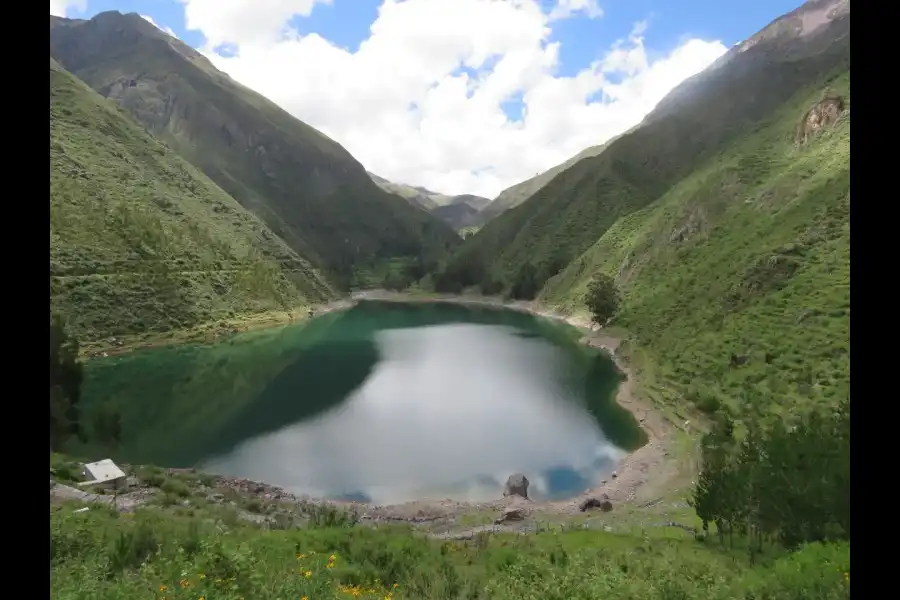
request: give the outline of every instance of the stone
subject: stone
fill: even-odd
[[[610,512],[613,508],[608,496],[609,495],[603,494],[599,497],[591,497],[587,498],[580,503],[579,509],[582,513],[592,509],[597,508],[604,512]]]
[[[523,508],[515,507],[511,507],[504,510],[504,512],[494,522],[495,524],[499,524],[512,521],[520,521],[524,520],[526,516],[526,512]]]
[[[513,496],[519,496],[523,498],[528,498],[527,492],[529,484],[528,480],[522,473],[515,473],[517,474],[510,475],[506,483],[503,495],[504,497]]]

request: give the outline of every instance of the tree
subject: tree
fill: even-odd
[[[78,407],[83,377],[82,366],[78,359],[78,342],[67,334],[64,319],[59,315],[51,315],[50,332],[50,450],[58,449],[73,435],[83,440]]]
[[[536,268],[530,263],[524,263],[517,272],[510,291],[511,296],[515,299],[522,300],[530,300],[534,299],[540,289],[541,285],[536,279],[537,275]]]
[[[93,434],[92,438],[104,446],[110,451],[115,450],[118,446],[121,440],[121,417],[119,412],[113,407],[105,404],[94,417],[93,422]]]
[[[588,287],[588,290],[584,297],[584,301],[588,308],[591,312],[593,321],[599,325],[603,325],[617,313],[620,303],[620,297],[614,279],[604,274],[595,274]]]
[[[850,538],[850,421],[849,398],[829,409],[817,408],[788,421],[776,420],[767,423],[762,414],[747,411],[742,418],[744,432],[741,441],[736,444],[732,434],[733,427],[727,415],[720,415],[720,419],[704,438],[702,446],[702,468],[690,502],[706,529],[709,522],[715,522],[721,539],[727,532],[730,539],[733,532],[755,536],[756,551],[761,551],[764,536],[771,537],[790,549],[804,543]]]

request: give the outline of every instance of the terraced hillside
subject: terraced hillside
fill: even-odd
[[[845,397],[849,389],[849,3],[838,0],[816,0],[781,18],[669,95],[639,128],[615,141],[599,156],[583,160],[562,173],[528,200],[492,221],[467,242],[436,279],[439,289],[476,285],[538,300],[569,312],[586,312],[582,298],[590,279],[598,272],[614,276],[625,297],[617,323],[633,333],[641,350],[651,353],[662,368],[659,395],[673,401],[686,397],[705,410],[752,405],[767,414],[783,414],[790,406]]]
[[[73,332],[85,341],[108,336],[179,329],[248,312],[258,312],[323,301],[336,294],[319,272],[209,179],[149,134],[116,104],[101,97],[50,58],[50,262],[52,307],[68,316]]]
[[[369,178],[364,168],[340,145],[213,67],[203,55],[157,29],[138,15],[104,11],[88,21],[50,18],[50,53],[56,60],[102,95],[118,102],[153,134],[193,164],[242,205],[262,219],[276,235],[342,285],[347,283],[354,270],[392,257],[409,256],[435,261],[460,242],[459,236],[439,219],[378,188]]]

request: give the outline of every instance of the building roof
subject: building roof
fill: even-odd
[[[93,478],[92,483],[97,483],[119,479],[126,476],[124,472],[110,459],[105,459],[97,462],[86,464],[84,468],[85,475]]]

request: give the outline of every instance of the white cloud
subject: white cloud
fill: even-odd
[[[219,0],[179,0],[185,7],[185,22],[188,29],[201,29],[212,48],[227,43],[263,43],[277,40],[283,32],[288,20],[295,16],[309,16],[316,4],[331,4],[333,0],[230,0],[226,2]]]
[[[73,8],[82,13],[86,8],[86,0],[50,0],[50,15],[61,17],[66,17],[70,9]]]
[[[139,15],[144,19],[158,29],[173,37],[178,37],[172,28],[166,26],[166,27],[161,26],[151,17],[147,15]]]
[[[559,0],[548,15],[550,20],[557,20],[569,18],[580,12],[589,18],[598,18],[603,16],[603,10],[599,6],[597,0]]]
[[[727,50],[721,42],[690,39],[656,61],[650,61],[641,36],[646,24],[638,23],[628,38],[615,44],[601,60],[571,77],[556,76],[559,44],[549,42],[551,20],[535,0],[384,0],[367,38],[355,53],[338,47],[316,34],[302,36],[285,27],[292,14],[309,14],[316,0],[234,0],[227,5],[209,0],[183,0],[188,27],[202,31],[210,43],[205,51],[216,65],[239,81],[272,99],[297,117],[336,139],[371,171],[395,181],[424,186],[445,193],[472,193],[493,197],[504,188],[548,168],[635,125],[678,83],[706,67]],[[525,101],[522,120],[508,121],[501,104],[518,96]],[[237,52],[229,57],[214,54],[211,48],[228,41]],[[593,3],[571,0],[557,4],[571,10],[588,10]]]

